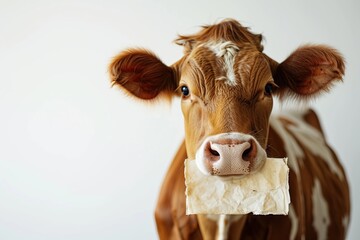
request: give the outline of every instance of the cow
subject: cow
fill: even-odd
[[[115,56],[108,67],[112,84],[118,86],[129,95],[145,101],[156,99],[170,99],[176,96],[181,97],[181,108],[184,116],[185,138],[170,166],[163,182],[155,212],[155,218],[160,239],[336,239],[345,239],[350,217],[349,189],[344,169],[334,152],[327,144],[318,116],[312,109],[271,115],[274,96],[281,101],[288,99],[299,101],[310,99],[330,90],[333,85],[341,80],[344,74],[345,66],[343,57],[337,50],[325,45],[308,44],[299,47],[280,63],[272,59],[263,52],[262,35],[253,33],[234,19],[226,19],[213,25],[204,26],[198,33],[179,37],[175,42],[184,47],[184,56],[179,60],[170,66],[165,65],[155,54],[148,50],[138,48],[128,49]],[[212,215],[208,214],[186,215],[185,207],[184,159],[196,160],[200,170],[205,174],[219,177],[251,174],[259,169],[267,157],[278,158],[288,157],[291,202],[288,215]],[[238,161],[239,168],[229,168],[233,161]],[[232,152],[228,145],[236,146],[237,151]],[[224,168],[213,171],[215,164]]]

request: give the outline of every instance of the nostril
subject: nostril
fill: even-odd
[[[244,151],[242,155],[242,159],[245,161],[250,161],[255,158],[256,154],[256,144],[252,141],[254,140],[250,140],[249,143],[249,147]]]
[[[209,142],[206,147],[205,150],[205,155],[208,160],[214,162],[220,160],[220,156],[221,152],[219,150],[215,145],[214,147],[214,143],[210,142]]]
[[[242,159],[245,161],[250,161],[251,157],[250,157],[252,149],[252,146],[251,146],[243,152]]]
[[[219,152],[217,152],[217,151],[210,148],[210,150],[209,150],[212,155],[215,156],[220,156]]]

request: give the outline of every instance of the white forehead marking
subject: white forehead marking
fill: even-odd
[[[226,72],[226,76],[216,79],[219,80],[225,80],[228,85],[235,86],[236,84],[236,78],[234,70],[234,63],[235,57],[238,51],[239,51],[239,47],[234,43],[230,41],[222,41],[218,42],[211,42],[206,44],[207,47],[212,51],[213,51],[216,56],[224,59],[224,69]]]

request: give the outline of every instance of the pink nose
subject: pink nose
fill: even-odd
[[[211,137],[205,140],[202,146],[198,151],[196,158],[197,164],[200,169],[207,174],[223,176],[226,175],[239,175],[248,174],[258,168],[262,163],[266,154],[254,139],[248,135],[244,135],[236,133],[232,133],[225,135],[223,134]]]
[[[242,142],[231,139],[224,139],[217,142],[216,141],[212,142],[208,142],[204,150],[205,152],[204,156],[210,159],[214,162],[224,160],[224,158],[230,157],[239,160],[249,162],[256,156],[256,146],[252,139]]]

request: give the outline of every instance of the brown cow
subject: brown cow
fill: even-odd
[[[341,79],[344,73],[344,61],[339,52],[325,45],[306,45],[296,49],[283,63],[278,63],[263,53],[262,36],[254,34],[234,20],[229,19],[214,25],[204,27],[199,33],[188,36],[181,36],[176,40],[177,44],[184,46],[184,55],[177,63],[167,67],[151,52],[141,49],[129,49],[116,56],[109,67],[112,82],[119,86],[129,94],[141,99],[168,98],[181,94],[181,103],[185,124],[185,141],[180,148],[167,173],[160,194],[155,214],[158,232],[161,239],[334,239],[345,239],[350,215],[349,189],[344,171],[338,159],[326,142],[316,114],[310,110],[302,114],[297,113],[280,116],[270,116],[273,104],[273,96],[278,96],[282,100],[286,98],[307,99],[330,89],[334,82]],[[221,176],[249,174],[260,168],[267,157],[289,157],[290,174],[289,178],[291,201],[289,216],[221,215],[185,215],[184,158],[195,159],[199,168],[204,174]],[[235,144],[237,151],[230,151],[227,146]]]

